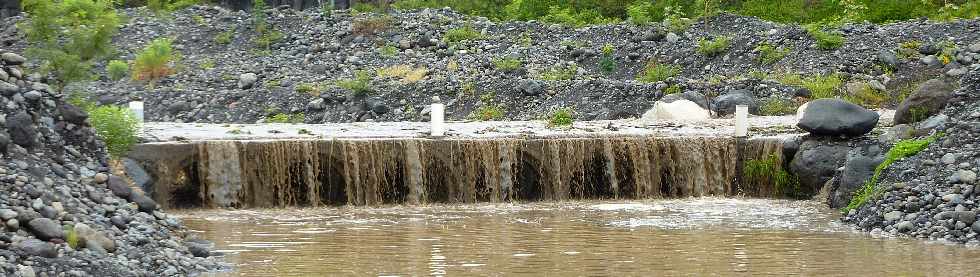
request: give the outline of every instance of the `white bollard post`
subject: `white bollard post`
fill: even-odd
[[[445,132],[445,125],[444,118],[445,108],[444,104],[439,103],[435,103],[431,105],[430,117],[431,115],[431,136],[436,137],[440,137],[444,136]]]
[[[748,132],[748,124],[747,120],[748,110],[748,106],[742,105],[736,105],[735,122],[735,137],[746,137]]]
[[[144,122],[144,103],[141,101],[132,101],[134,102],[129,102],[129,108],[130,110],[134,115],[137,121],[141,124]]]

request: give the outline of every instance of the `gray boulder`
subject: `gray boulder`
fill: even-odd
[[[814,135],[823,136],[838,136],[857,137],[868,133],[878,124],[879,116],[877,113],[851,103],[838,99],[819,99],[813,101],[808,104],[803,116],[797,126],[802,129]]]
[[[949,84],[937,79],[930,79],[922,85],[911,95],[904,100],[897,108],[894,120],[896,124],[905,124],[917,122],[925,119],[940,112],[945,106],[951,97],[953,89]]]
[[[189,252],[196,257],[206,257],[210,256],[210,252],[214,245],[212,242],[206,240],[198,239],[189,239],[184,242],[187,247]]]
[[[896,54],[890,50],[884,49],[879,51],[877,55],[877,59],[878,63],[892,69],[896,69],[899,64],[899,60]]]
[[[517,87],[518,91],[527,96],[536,96],[541,94],[545,92],[547,85],[545,82],[536,80],[522,80],[518,82]]]
[[[35,239],[26,239],[18,242],[13,245],[13,249],[29,256],[35,256],[47,258],[56,258],[58,254],[54,244],[47,242]]]
[[[25,148],[29,148],[34,145],[38,132],[35,125],[33,123],[33,118],[24,111],[22,111],[12,116],[8,116],[6,120],[6,127],[12,142]]]
[[[2,60],[8,65],[20,65],[26,62],[26,58],[15,53],[8,53],[10,52],[6,53],[0,54],[0,60]]]
[[[61,225],[53,220],[46,218],[36,218],[28,222],[29,227],[37,238],[46,241],[53,239],[64,239],[64,231]]]
[[[258,76],[254,73],[244,73],[239,76],[238,87],[241,89],[249,89],[253,87],[257,81]]]
[[[5,97],[10,97],[19,92],[20,91],[19,87],[13,84],[0,80],[0,95],[7,96]]]
[[[158,206],[156,202],[150,198],[140,193],[135,193],[131,195],[131,201],[137,204],[139,211],[152,214],[156,209],[157,211]]]
[[[132,190],[124,179],[118,176],[111,176],[108,181],[108,187],[112,193],[116,196],[124,199],[128,199],[131,195],[133,193]]]
[[[737,106],[740,105],[745,105],[749,107],[749,113],[758,114],[758,105],[752,93],[746,90],[735,90],[716,97],[712,101],[712,110],[719,116],[734,114]]]
[[[880,148],[876,144],[871,146],[851,149],[847,154],[846,160],[844,164],[844,168],[834,187],[831,188],[828,201],[828,205],[833,208],[840,208],[845,206],[850,202],[854,192],[863,187],[866,181],[870,179],[874,173],[875,168],[884,161],[884,156]]]
[[[4,130],[0,130],[0,155],[8,153],[7,152],[7,146],[8,146],[10,142],[10,138],[8,134]]]
[[[98,252],[114,252],[116,248],[115,242],[104,235],[98,232],[87,225],[82,223],[78,223],[74,227],[75,232],[79,238],[84,244],[85,248]]]
[[[64,120],[73,124],[80,125],[84,125],[89,115],[81,109],[73,105],[65,103],[63,103],[58,106],[58,110]]]
[[[800,182],[803,187],[815,190],[819,189],[829,180],[834,176],[835,172],[845,160],[850,148],[842,143],[825,142],[817,140],[806,140],[801,145],[797,153],[793,158],[790,164],[790,170],[799,177]]]

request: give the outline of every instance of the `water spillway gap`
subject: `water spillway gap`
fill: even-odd
[[[782,162],[782,138],[679,137],[623,136],[622,137],[459,139],[419,139],[241,140],[209,140],[186,143],[152,143],[137,145],[129,157],[143,166],[153,180],[142,187],[165,207],[277,207],[294,206],[456,203],[588,199],[626,199],[713,196],[781,197],[770,182],[741,178],[738,166],[745,161],[775,156]]]

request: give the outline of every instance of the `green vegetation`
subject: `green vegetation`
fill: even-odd
[[[275,30],[268,24],[266,12],[268,8],[265,1],[253,1],[252,12],[252,17],[256,35],[253,41],[256,45],[262,49],[269,50],[270,46],[283,38],[283,34],[280,32]]]
[[[573,123],[575,119],[574,110],[568,107],[564,107],[555,110],[550,113],[547,118],[548,123],[548,127],[554,128],[557,127],[570,127]]]
[[[398,53],[398,49],[394,46],[390,44],[386,44],[386,45],[379,48],[378,52],[381,56],[389,58],[396,57]]]
[[[789,47],[777,47],[767,42],[763,42],[758,45],[755,49],[755,51],[759,52],[757,59],[761,64],[768,65],[773,64],[781,60],[793,50]]]
[[[448,44],[454,44],[465,41],[472,40],[476,40],[483,39],[484,35],[469,25],[465,25],[464,27],[447,30],[445,33],[442,40]]]
[[[665,89],[664,91],[664,95],[674,94],[677,93],[681,93],[683,89],[679,84],[673,84]]]
[[[282,113],[278,113],[266,119],[266,123],[282,123],[299,124],[304,122],[305,118],[305,113],[288,114]]]
[[[339,87],[349,90],[355,94],[353,95],[364,95],[372,91],[372,88],[370,87],[370,83],[373,77],[369,71],[360,70],[355,72],[355,75],[353,79],[346,79],[338,80],[336,84]]]
[[[553,67],[540,74],[539,78],[543,80],[555,81],[564,80],[572,80],[576,75],[578,70],[578,66],[574,64],[570,64],[562,66],[561,65]]]
[[[63,227],[64,232],[65,236],[65,242],[73,249],[80,249],[81,246],[80,239],[73,226],[72,225],[68,225]]]
[[[616,69],[617,65],[615,60],[613,56],[615,49],[612,44],[605,44],[602,49],[603,56],[599,61],[599,69],[605,74],[609,74],[613,73]]]
[[[117,81],[122,79],[129,75],[129,66],[126,62],[118,60],[113,60],[108,63],[106,68],[107,72],[107,76],[110,80]]]
[[[896,55],[900,58],[907,60],[918,59],[920,55],[919,50],[921,46],[921,42],[917,40],[912,40],[910,41],[902,42],[896,52]]]
[[[759,108],[759,114],[767,116],[774,116],[791,114],[795,112],[797,107],[793,101],[774,97],[766,100]]]
[[[945,65],[955,60],[955,54],[957,50],[957,47],[955,43],[951,41],[946,41],[938,45],[942,49],[938,55],[939,60]]]
[[[520,59],[511,57],[506,57],[502,58],[496,58],[491,61],[497,69],[506,72],[513,72],[523,67],[523,63]]]
[[[170,64],[179,55],[172,50],[171,40],[166,38],[161,38],[153,41],[140,53],[137,55],[132,72],[134,80],[148,81],[153,84],[158,80],[173,73],[174,71]]]
[[[472,112],[468,117],[473,120],[486,121],[494,121],[498,120],[503,119],[504,114],[503,109],[501,105],[495,103],[494,99],[496,95],[492,93],[488,93],[481,96],[481,101],[482,105]]]
[[[644,70],[637,78],[637,80],[642,82],[649,83],[654,83],[667,80],[669,78],[679,75],[681,72],[681,67],[676,65],[667,65],[658,63],[654,61],[650,61],[646,66]]]
[[[146,7],[155,13],[159,15],[186,8],[200,3],[202,0],[146,0]]]
[[[927,17],[934,20],[947,21],[959,18],[974,18],[980,16],[980,1],[966,0],[735,0],[576,0],[487,0],[481,1],[467,0],[399,0],[390,5],[397,10],[450,7],[464,14],[483,16],[495,20],[535,20],[572,26],[603,24],[626,20],[637,25],[662,23],[675,33],[683,32],[692,22],[691,18],[705,18],[724,11],[742,15],[754,16],[771,21],[802,24],[821,23],[864,22],[883,23]],[[376,4],[355,4],[354,9],[359,12],[381,12],[387,10],[386,1],[381,1]]]
[[[396,65],[377,69],[377,76],[384,78],[399,78],[402,83],[407,84],[418,82],[426,77],[428,73],[427,69],[423,67],[414,68],[407,65]]]
[[[205,58],[207,59],[203,59],[199,64],[199,67],[204,70],[209,70],[215,67],[215,61],[209,58]]]
[[[21,3],[30,20],[18,24],[18,28],[25,33],[29,44],[27,54],[43,62],[41,66],[41,74],[53,73],[61,85],[90,78],[92,63],[103,59],[112,53],[111,39],[119,29],[120,19],[115,10],[111,0],[65,0],[61,1],[43,0],[22,0]]]
[[[99,137],[105,142],[107,150],[112,157],[122,157],[137,141],[137,132],[139,127],[139,123],[134,115],[129,109],[122,107],[109,105],[96,107],[92,104],[85,104],[81,105],[89,114],[89,121]]]
[[[939,133],[922,139],[917,139],[903,140],[896,143],[887,153],[884,161],[877,166],[872,177],[867,181],[863,187],[856,192],[847,207],[843,209],[845,213],[850,210],[858,208],[865,204],[868,200],[872,199],[878,193],[877,184],[883,172],[893,163],[898,160],[915,155],[925,149],[944,134]]]
[[[235,34],[235,30],[231,29],[233,30],[227,30],[216,35],[214,39],[214,42],[221,45],[227,45],[231,43],[233,39]]]
[[[321,89],[319,85],[310,83],[299,83],[295,88],[296,92],[300,93],[309,94],[315,96],[319,96],[321,91]]]
[[[887,95],[880,91],[876,90],[866,83],[864,83],[859,85],[858,90],[849,92],[844,98],[846,101],[871,109],[881,107],[887,100]]]
[[[731,39],[732,38],[724,36],[720,36],[710,40],[702,37],[699,41],[697,51],[701,54],[708,57],[714,57],[723,53],[727,50],[730,45]]]
[[[824,50],[832,50],[840,48],[844,44],[845,38],[841,35],[834,33],[824,31],[822,26],[816,24],[806,25],[806,31],[817,43],[818,48]]]
[[[778,78],[780,82],[787,85],[799,86],[807,88],[811,93],[811,99],[831,98],[835,97],[838,93],[843,83],[842,77],[836,73],[826,75],[816,75],[806,78],[803,77],[797,74],[787,74]]]
[[[746,181],[759,187],[770,187],[775,188],[776,194],[795,198],[800,196],[800,184],[797,176],[786,171],[781,165],[781,159],[775,155],[771,155],[763,159],[751,159],[746,161],[743,170],[743,175],[746,179]]]

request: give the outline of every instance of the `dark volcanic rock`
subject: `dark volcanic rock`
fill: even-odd
[[[737,91],[732,91],[712,99],[712,109],[717,115],[721,116],[735,114],[736,106],[741,105],[745,105],[749,107],[749,112],[753,114],[758,114],[758,105],[754,97],[751,92],[744,90],[735,90]]]
[[[35,256],[47,258],[56,258],[58,255],[57,249],[56,249],[54,244],[47,242],[35,239],[27,239],[14,244],[13,248],[18,251],[27,255],[31,256]]]
[[[850,148],[843,143],[837,142],[827,142],[819,140],[811,139],[803,142],[790,164],[791,171],[799,177],[801,185],[811,189],[818,190],[829,180],[834,176],[836,170],[844,161]]]
[[[63,103],[58,106],[58,109],[65,121],[78,125],[84,125],[89,115],[79,108],[73,105],[65,103]]]
[[[944,81],[936,79],[931,79],[919,87],[917,91],[904,100],[897,108],[895,116],[895,124],[906,124],[920,121],[938,113],[947,103],[952,95],[952,87]]]
[[[855,137],[864,135],[871,131],[878,123],[879,114],[854,104],[838,99],[818,99],[809,103],[798,126],[814,135],[827,136],[842,136]]]
[[[61,225],[53,220],[46,218],[37,218],[30,221],[28,225],[36,237],[45,241],[53,239],[64,239],[64,231]]]
[[[872,145],[867,147],[860,147],[852,149],[848,152],[844,168],[830,192],[828,203],[832,208],[840,208],[846,206],[850,201],[855,191],[864,186],[865,182],[869,180],[872,176],[876,167],[884,160],[884,156],[880,148],[876,145]]]
[[[157,209],[158,207],[157,203],[152,199],[140,193],[135,193],[131,195],[132,201],[137,204],[139,211],[147,213],[151,213]]]
[[[132,188],[130,188],[124,178],[117,176],[111,176],[108,180],[108,187],[112,192],[116,196],[120,198],[127,199],[131,196],[132,192]]]
[[[7,132],[9,133],[11,141],[16,144],[26,148],[30,148],[34,145],[37,135],[37,129],[33,122],[32,116],[23,111],[7,118],[6,121]]]

